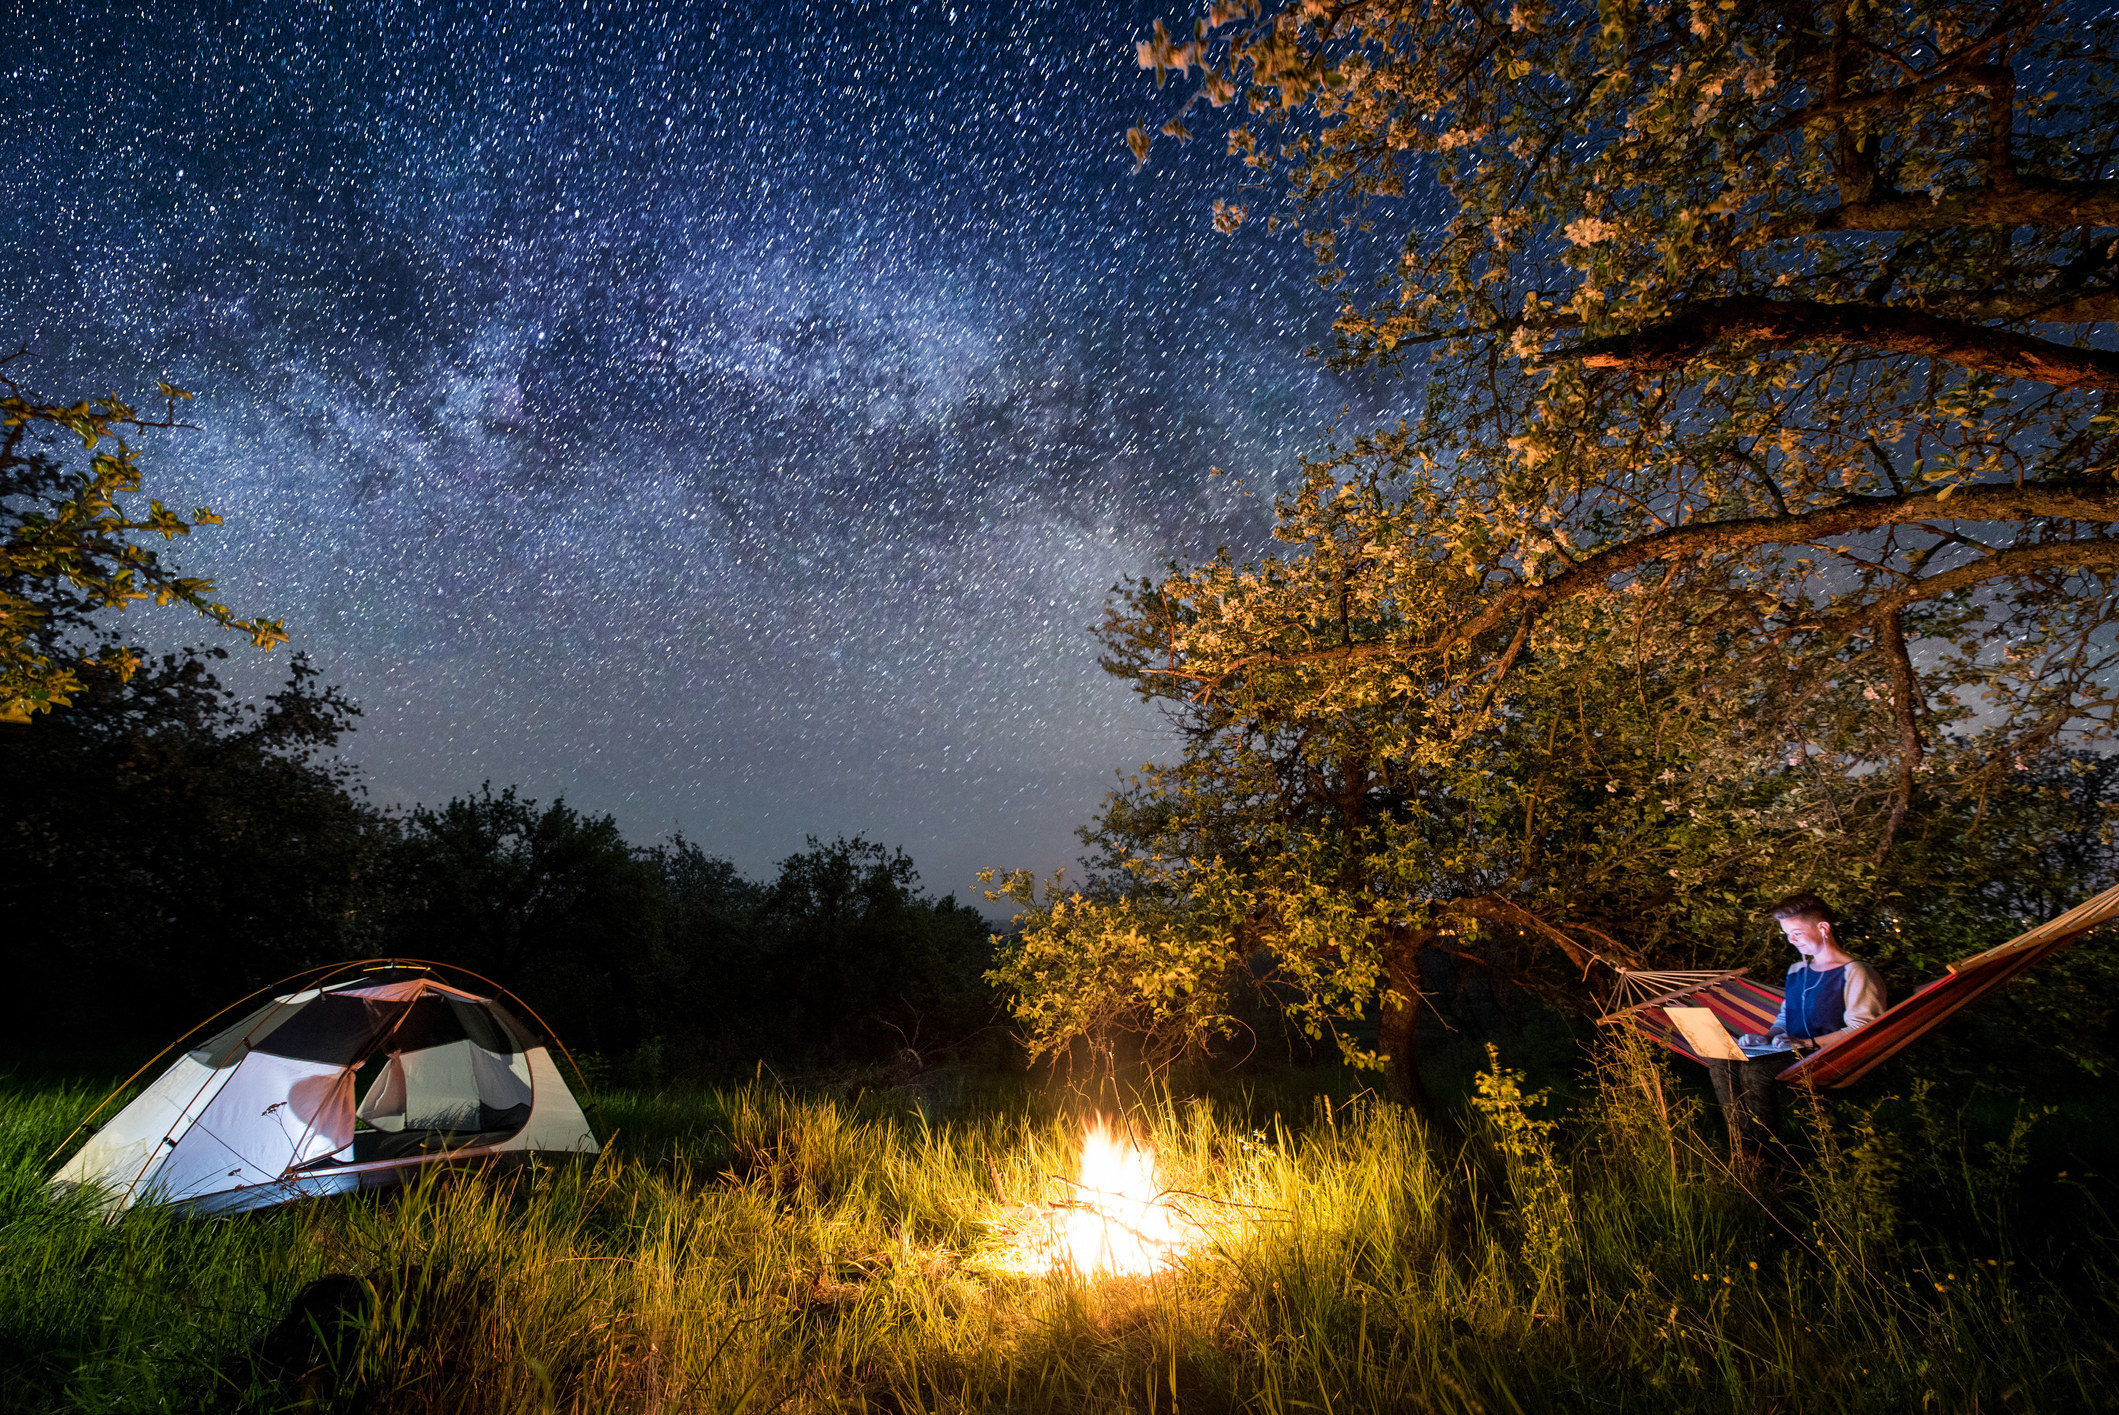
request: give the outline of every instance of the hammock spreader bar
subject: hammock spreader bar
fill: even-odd
[[[1864,1028],[1823,1047],[1780,1074],[1780,1079],[1834,1089],[1850,1086],[1961,1011],[2095,927],[2119,917],[2119,887],[2115,887],[2007,942],[1951,964],[1945,976],[1923,985]],[[1626,1023],[1691,1060],[1703,1061],[1671,1024],[1660,1005],[1683,998],[1690,1005],[1706,1007],[1735,1032],[1763,1033],[1772,1023],[1783,998],[1780,990],[1727,972],[1717,973],[1621,973],[1622,1007],[1599,1021]],[[1636,992],[1654,993],[1635,1001]]]

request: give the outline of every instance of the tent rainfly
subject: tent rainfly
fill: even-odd
[[[200,1041],[205,1024],[176,1045],[194,1041],[154,1082],[92,1135],[50,1181],[56,1190],[89,1185],[111,1217],[142,1203],[166,1204],[191,1214],[224,1214],[310,1197],[392,1186],[437,1163],[598,1152],[598,1142],[552,1058],[547,1037],[527,1027],[499,1001],[506,990],[476,991],[442,982],[430,965],[379,961],[332,968]]]

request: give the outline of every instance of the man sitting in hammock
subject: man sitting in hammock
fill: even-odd
[[[1738,1036],[1739,1045],[1766,1046],[1784,1039],[1790,1050],[1736,1061],[1708,1060],[1707,1065],[1729,1129],[1733,1155],[1740,1158],[1755,1155],[1764,1143],[1775,1138],[1778,1098],[1773,1080],[1804,1053],[1847,1035],[1875,1020],[1886,1008],[1885,986],[1875,970],[1844,952],[1833,938],[1834,918],[1828,905],[1814,893],[1795,893],[1784,898],[1772,911],[1786,938],[1802,957],[1788,968],[1784,1001],[1770,1029],[1764,1034]]]

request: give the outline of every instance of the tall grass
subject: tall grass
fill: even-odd
[[[1261,1411],[1632,1409],[1764,1411],[2096,1409],[2111,1404],[2118,1325],[2107,1232],[2086,1231],[2063,1277],[2017,1250],[1997,1155],[1917,1152],[1868,1113],[1813,1105],[1802,1118],[1804,1160],[1778,1175],[1731,1173],[1658,1058],[1621,1042],[1574,1115],[1557,1117],[1498,1063],[1483,1078],[1464,1136],[1428,1137],[1405,1112],[1363,1097],[1275,1105],[1260,1095],[1138,1102],[1130,1114],[1209,1235],[1176,1271],[1136,1280],[1008,1272],[1008,1231],[1073,1168],[1080,1118],[1021,1089],[968,1096],[941,1122],[886,1094],[849,1102],[756,1087],[686,1096],[619,1096],[608,1107],[618,1138],[596,1163],[433,1178],[408,1190],[206,1223],[138,1211],[114,1226],[44,1195],[42,1158],[92,1098],[60,1087],[0,1093],[0,1410],[234,1410],[767,1412],[840,1410]],[[1904,1205],[1922,1164],[1967,1185],[1963,1214],[1938,1230]]]

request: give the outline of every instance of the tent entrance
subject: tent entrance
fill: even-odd
[[[484,1009],[456,997],[428,994],[414,1000],[360,1069],[351,1158],[354,1162],[443,1152],[498,1143],[521,1131],[531,1118],[533,1082],[524,1049]]]

